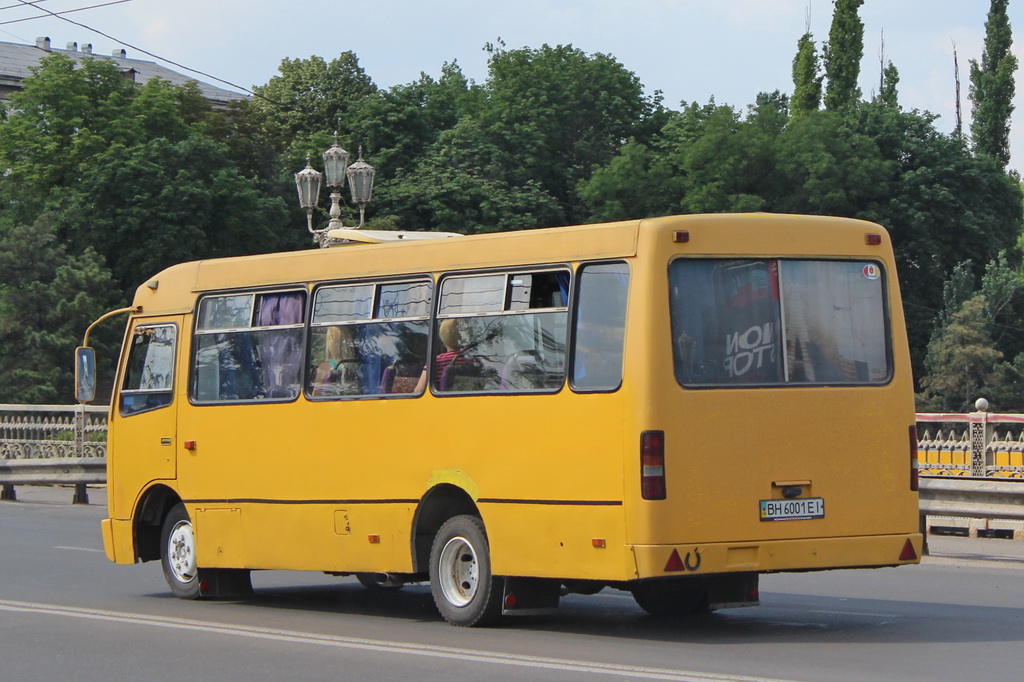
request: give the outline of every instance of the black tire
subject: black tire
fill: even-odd
[[[501,616],[504,581],[492,575],[489,554],[489,547],[482,520],[474,516],[455,516],[443,524],[434,539],[430,555],[429,570],[431,590],[435,604],[443,617],[451,625],[468,627],[492,624]]]
[[[170,510],[164,521],[161,531],[160,558],[164,576],[174,596],[185,599],[248,597],[252,592],[250,571],[245,569],[204,569],[197,566],[195,534],[185,504],[179,503]]]
[[[633,597],[637,604],[650,615],[658,617],[682,617],[709,613],[706,584],[679,580],[643,581],[632,588]]]
[[[174,596],[183,599],[195,600],[201,597],[199,573],[195,553],[195,534],[186,508],[183,503],[178,503],[170,511],[164,521],[161,533],[160,555],[164,576]]]
[[[380,573],[355,573],[357,580],[366,588],[372,591],[396,591],[402,589],[405,585],[404,580]]]

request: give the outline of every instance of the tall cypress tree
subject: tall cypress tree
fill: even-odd
[[[859,101],[861,93],[858,83],[860,64],[863,54],[863,23],[860,19],[858,12],[864,0],[836,0],[832,23],[830,28],[829,39],[823,50],[823,58],[827,82],[825,96],[825,108],[829,110],[844,110]]]
[[[898,91],[897,86],[900,80],[898,70],[890,61],[886,65],[882,72],[880,93],[879,91],[878,101],[887,106],[893,108],[898,108]]]
[[[790,104],[792,116],[797,117],[809,111],[818,110],[821,100],[822,76],[819,72],[819,59],[811,32],[807,32],[798,40],[798,50],[793,62],[792,71],[794,89]]]
[[[1010,156],[1009,141],[1010,116],[1014,109],[1012,102],[1015,92],[1014,72],[1017,68],[1017,58],[1010,52],[1012,33],[1007,14],[1008,0],[992,0],[986,23],[986,37],[980,66],[977,60],[970,60],[970,85],[969,96],[973,105],[973,119],[971,125],[971,135],[975,151],[996,158],[1005,168]]]

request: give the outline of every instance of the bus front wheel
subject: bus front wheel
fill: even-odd
[[[165,578],[173,594],[181,599],[198,599],[201,595],[198,567],[196,561],[196,548],[195,535],[191,521],[184,504],[180,503],[173,507],[164,520],[161,536],[161,562]]]
[[[469,627],[491,624],[500,617],[502,609],[502,581],[494,577],[491,572],[488,543],[482,520],[474,516],[463,515],[451,518],[443,524],[434,539],[430,556],[429,570],[431,590],[436,606],[446,621],[452,625]]]

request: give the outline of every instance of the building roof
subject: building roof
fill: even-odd
[[[244,95],[206,83],[150,61],[128,58],[124,50],[117,50],[110,56],[92,53],[92,44],[83,44],[80,49],[78,43],[68,43],[66,50],[52,47],[49,38],[38,38],[35,45],[0,42],[0,100],[8,99],[11,92],[20,89],[23,80],[32,75],[31,69],[49,54],[59,53],[77,61],[87,58],[108,59],[113,61],[126,73],[131,72],[136,83],[144,83],[153,78],[160,78],[174,85],[183,85],[191,81],[196,83],[202,95],[214,104],[223,106],[232,101],[248,99]]]

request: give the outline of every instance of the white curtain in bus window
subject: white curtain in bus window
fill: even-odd
[[[589,391],[609,391],[617,389],[621,385],[629,279],[629,269],[625,263],[584,265],[578,272],[578,300],[576,305],[575,344],[572,377],[572,388],[578,392]]]
[[[547,271],[448,277],[441,283],[440,302],[432,380],[435,390],[442,392],[525,392],[557,390],[564,382],[568,309],[567,305],[570,276],[567,271]]]
[[[199,402],[225,402],[293,399],[298,395],[301,379],[305,293],[293,291],[208,297],[201,301],[196,334],[195,368],[192,398]]]
[[[862,262],[777,260],[680,260],[670,266],[671,310],[675,367],[678,380],[684,385],[773,385],[790,383],[835,384],[881,383],[888,380],[889,372],[883,279],[879,264]]]
[[[311,352],[307,394],[313,397],[357,396],[413,393],[425,362],[432,293],[432,284],[425,280],[320,287],[315,294],[312,323]]]
[[[176,328],[172,325],[138,327],[133,334],[120,397],[120,415],[126,416],[170,405],[173,397],[173,378],[175,355]]]

